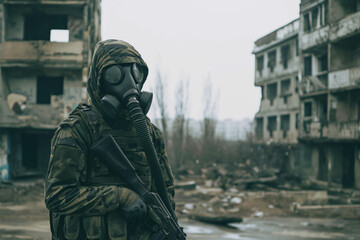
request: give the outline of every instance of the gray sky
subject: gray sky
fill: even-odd
[[[134,46],[142,55],[149,67],[150,71],[144,90],[154,90],[156,73],[158,69],[166,79],[166,99],[168,99],[168,111],[172,117],[174,113],[176,87],[179,79],[189,79],[189,85],[190,93],[188,117],[201,119],[203,111],[203,88],[205,80],[210,76],[215,94],[219,94],[217,105],[217,119],[224,119],[229,118],[234,119],[253,118],[260,106],[260,89],[254,86],[254,57],[251,53],[254,45],[254,41],[263,36],[297,18],[299,14],[299,6],[300,0],[178,0],[102,0],[102,39],[114,38],[125,40]],[[149,117],[157,115],[154,110],[154,103]]]

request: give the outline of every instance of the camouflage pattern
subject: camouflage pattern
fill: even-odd
[[[134,239],[149,239],[151,232],[145,225],[146,219],[137,226],[132,234],[128,233],[126,220],[121,216],[120,210],[124,202],[129,200],[130,195],[126,185],[122,178],[111,171],[102,160],[92,155],[89,149],[94,141],[103,134],[111,133],[126,155],[133,164],[140,177],[144,182],[147,188],[156,191],[147,160],[135,130],[127,116],[126,111],[116,122],[109,122],[104,117],[100,104],[102,96],[100,89],[101,74],[104,68],[113,64],[131,63],[136,62],[148,71],[145,62],[132,46],[122,41],[109,40],[97,43],[89,76],[88,91],[91,98],[91,105],[81,104],[71,113],[68,119],[62,121],[51,142],[51,155],[46,179],[45,200],[46,205],[50,212],[50,222],[53,239],[117,239],[121,240]],[[171,202],[175,209],[173,176],[165,149],[165,145],[160,130],[147,119],[148,125],[161,166]]]

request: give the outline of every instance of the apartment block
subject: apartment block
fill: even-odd
[[[298,34],[299,30],[299,18],[257,40],[254,47],[253,52],[255,56],[255,86],[261,87],[261,103],[260,108],[255,117],[255,139],[257,143],[297,144],[299,122],[298,121],[300,103],[299,102],[298,86],[299,64]]]
[[[0,0],[0,180],[35,175],[42,175],[46,172],[50,151],[50,141],[54,132],[62,119],[66,118],[71,110],[82,100],[86,99],[87,68],[92,56],[92,50],[100,38],[100,0]]]
[[[360,151],[359,147],[360,127],[360,0],[302,0],[300,5],[299,58],[301,74],[299,90],[300,96],[300,116],[299,138],[302,148],[301,160],[296,163],[295,168],[305,175],[318,180],[326,181],[329,187],[336,186],[347,188],[360,188]]]

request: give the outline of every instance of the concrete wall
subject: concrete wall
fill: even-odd
[[[58,118],[61,120],[62,118],[67,117],[70,112],[81,100],[83,95],[82,74],[82,70],[70,70],[64,71],[60,69],[44,69],[40,71],[32,69],[19,69],[16,68],[12,69],[7,69],[4,72],[3,85],[7,81],[10,87],[11,93],[16,93],[24,95],[27,97],[27,105],[36,105],[37,87],[37,76],[64,76],[63,94],[58,96],[53,96],[51,99],[51,103],[47,108],[59,109],[59,114]],[[28,112],[28,114],[35,114],[35,112]],[[5,99],[6,102],[6,96]]]
[[[267,80],[272,79],[280,78],[298,71],[299,59],[296,53],[296,38],[292,38],[291,40],[286,41],[281,44],[275,46],[265,50],[266,51],[258,52],[256,53],[256,57],[260,56],[264,56],[264,66],[261,72],[256,70],[255,75],[255,84],[267,81]],[[291,45],[290,46],[290,58],[288,62],[288,66],[286,70],[281,61],[281,47],[287,44]],[[268,66],[268,53],[276,50],[276,63],[274,68],[272,72]],[[257,65],[256,68],[257,70]]]
[[[299,98],[297,93],[296,92],[297,86],[298,88],[298,83],[296,79],[297,75],[297,73],[293,73],[292,75],[283,77],[279,79],[272,80],[263,85],[264,87],[264,99],[261,100],[261,103],[259,112],[272,112],[281,110],[294,109],[298,109],[299,105]],[[277,97],[274,99],[272,105],[271,103],[267,96],[267,84],[277,83]],[[282,96],[281,95],[281,81],[286,79],[290,79],[290,95]],[[286,99],[286,104],[285,101],[285,97]]]

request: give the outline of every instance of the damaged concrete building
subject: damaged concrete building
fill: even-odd
[[[0,180],[32,175],[41,175],[45,173],[47,167],[50,151],[50,141],[54,132],[60,123],[76,105],[80,101],[86,99],[87,69],[95,43],[100,40],[100,0],[64,0],[60,1],[52,0],[0,0],[0,142]]]
[[[296,62],[294,66],[293,79],[294,86],[290,89],[292,94],[300,99],[293,102],[293,112],[290,117],[290,134],[289,141],[296,143],[298,151],[290,164],[294,172],[304,177],[323,182],[327,187],[360,188],[360,79],[360,0],[302,0],[300,4],[300,15],[296,37],[292,40],[296,43]],[[261,43],[272,37],[274,44],[281,28],[260,39],[255,43],[256,69],[255,86],[262,86],[262,99],[260,109],[255,118],[256,129],[255,133],[259,142],[284,142],[281,130],[285,130],[282,123],[282,115],[286,111],[291,110],[279,105],[286,102],[281,99],[282,89],[280,85],[283,78],[281,75],[285,68],[281,66],[283,60],[280,42],[273,54],[270,47],[265,48]],[[291,120],[295,114],[299,114],[299,119]],[[271,57],[275,59],[273,65],[270,61]],[[275,89],[273,95],[269,86]],[[296,81],[296,71],[300,72]],[[272,82],[277,83],[272,87]],[[261,51],[262,46],[266,50]],[[281,44],[285,44],[284,39]],[[291,127],[295,123],[295,127]]]
[[[256,70],[255,71],[255,85],[261,87],[261,94],[262,96],[260,108],[255,117],[255,138],[257,143],[296,144],[298,135],[298,125],[299,103],[298,86],[299,60],[298,38],[299,20],[297,19],[261,38],[256,41],[254,50]]]
[[[301,96],[301,121],[299,135],[299,139],[304,149],[300,161],[304,174],[311,176],[316,179],[327,182],[329,187],[338,186],[346,188],[360,188],[360,150],[359,146],[360,122],[360,0],[302,0],[300,6],[300,17],[301,21],[299,35],[301,80],[299,88]]]

